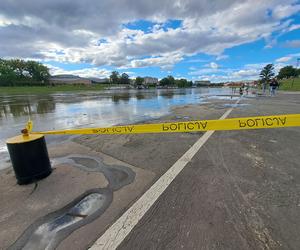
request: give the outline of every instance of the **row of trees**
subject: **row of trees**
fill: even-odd
[[[292,78],[300,76],[300,69],[295,68],[292,66],[286,66],[282,68],[281,68],[277,76],[276,76],[279,80]],[[269,83],[271,79],[275,77],[275,73],[274,66],[273,64],[268,64],[261,70],[260,75],[260,77],[261,81],[265,83]]]
[[[282,79],[286,78],[287,79],[295,77],[299,77],[300,75],[300,69],[295,68],[292,66],[288,66],[281,68],[277,76],[279,78],[277,79]]]
[[[170,75],[160,80],[159,84],[161,85],[159,86],[172,87],[180,87],[178,88],[191,87],[192,85],[192,81],[188,81],[185,79],[176,79],[172,76]],[[110,76],[110,82],[114,84],[130,84],[131,81],[129,77],[126,73],[122,73],[120,76],[120,73],[116,71],[113,71]],[[144,82],[144,78],[143,78],[139,76],[135,78],[135,86],[139,87],[145,84]]]
[[[110,82],[114,84],[130,84],[130,79],[128,75],[129,74],[123,73],[120,75],[119,72],[115,71],[113,71],[110,76]]]
[[[44,85],[48,84],[48,81],[50,77],[49,69],[44,65],[38,62],[34,61],[27,61],[19,59],[11,59],[7,60],[3,59],[0,59],[0,86],[29,85]]]
[[[176,79],[172,76],[170,75],[160,80],[160,85],[163,86],[175,86],[181,88],[187,87],[191,87],[192,85],[192,81],[188,81],[185,79]]]
[[[110,76],[110,82],[113,84],[129,84],[131,83],[131,79],[129,78],[128,74],[124,73],[121,74],[117,71],[113,71]],[[140,86],[144,84],[144,78],[138,76],[135,80],[135,85]]]

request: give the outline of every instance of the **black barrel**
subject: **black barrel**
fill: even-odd
[[[47,177],[52,172],[51,167],[47,149],[45,139],[43,135],[20,135],[7,140],[7,145],[10,157],[17,181],[18,184],[28,184],[40,179]]]

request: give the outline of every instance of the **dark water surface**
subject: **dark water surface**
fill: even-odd
[[[38,131],[56,129],[66,129],[86,127],[105,126],[109,126],[119,124],[128,124],[149,119],[157,118],[167,114],[172,106],[205,102],[209,101],[209,97],[220,95],[226,95],[231,93],[230,89],[224,88],[195,88],[191,89],[126,90],[112,90],[97,92],[77,92],[59,93],[43,95],[0,95],[0,125],[1,129],[0,138],[0,169],[7,167],[8,163],[8,155],[5,143],[6,139],[13,136],[18,135],[20,130],[24,127],[29,118],[34,122],[34,130]]]

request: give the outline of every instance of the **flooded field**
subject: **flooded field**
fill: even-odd
[[[149,119],[157,118],[167,114],[173,106],[205,102],[209,102],[210,97],[226,95],[231,93],[230,89],[224,88],[196,88],[194,89],[181,89],[139,90],[111,90],[99,92],[61,93],[42,95],[0,95],[0,124],[1,128],[0,139],[0,169],[7,165],[8,156],[5,141],[8,138],[18,134],[30,117],[34,124],[34,130],[68,129],[73,128],[100,126],[109,126],[119,124],[128,124]]]

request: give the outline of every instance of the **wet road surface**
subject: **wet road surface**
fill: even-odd
[[[276,129],[243,131],[221,131],[214,133],[181,172],[154,203],[120,245],[118,249],[299,249],[300,213],[300,183],[300,160],[298,152],[300,137],[299,128]],[[78,145],[84,145],[97,152],[129,164],[136,174],[141,170],[148,174],[144,180],[138,173],[133,182],[116,190],[111,206],[98,218],[98,222],[84,225],[73,232],[60,242],[56,249],[84,249],[93,244],[129,208],[201,137],[204,133],[186,133],[167,135],[130,135],[112,136],[106,135],[77,137],[72,140]],[[281,94],[274,98],[260,97],[253,99],[244,99],[234,108],[228,117],[238,117],[292,113],[299,113],[299,95],[289,95]],[[212,99],[210,103],[177,107],[168,115],[163,117],[160,121],[169,121],[195,119],[217,119],[233,106],[234,101]],[[78,154],[68,154],[67,163],[86,172],[93,173],[98,166],[92,158],[86,158]],[[111,174],[122,181],[124,174]],[[62,163],[67,159],[63,156],[56,158]],[[150,184],[148,176],[154,176]],[[139,181],[138,189],[135,182]],[[83,165],[89,165],[88,170]],[[58,146],[57,151],[62,151]]]
[[[300,158],[299,154],[300,128],[287,128],[285,129],[277,129],[246,131],[226,131],[215,133],[182,172],[176,178],[145,215],[121,244],[118,249],[299,249],[300,245],[299,231],[300,227],[300,181]],[[293,113],[299,113],[298,95],[294,96],[283,96],[272,99],[257,99],[255,104],[250,100],[243,101],[251,105],[244,109],[235,108],[229,117]]]
[[[66,129],[86,127],[105,126],[110,126],[118,124],[129,124],[150,119],[155,119],[160,117],[169,113],[172,107],[181,105],[206,102],[207,98],[219,95],[225,95],[230,93],[230,89],[224,88],[196,88],[194,89],[183,89],[123,90],[92,92],[73,92],[42,95],[0,95],[0,125],[1,129],[0,138],[0,170],[7,167],[9,159],[5,142],[7,138],[18,135],[30,117],[34,124],[34,130],[41,131],[56,129]],[[49,140],[59,141],[60,138],[51,137]]]

